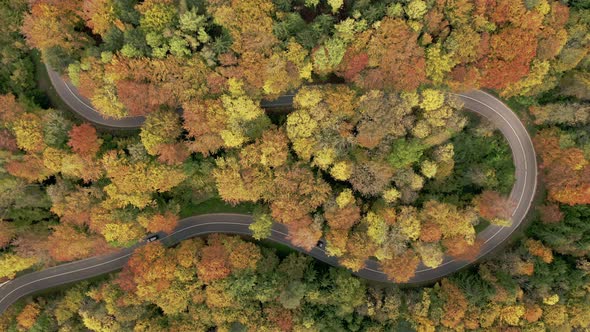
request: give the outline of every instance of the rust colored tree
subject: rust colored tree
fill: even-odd
[[[98,138],[96,130],[90,123],[85,123],[78,126],[74,126],[69,133],[70,140],[69,138],[68,144],[72,149],[76,153],[84,157],[94,157],[99,150],[102,143],[102,140]]]

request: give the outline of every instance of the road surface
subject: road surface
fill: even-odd
[[[415,276],[406,284],[420,284],[435,280],[458,270],[478,260],[506,241],[521,224],[530,208],[535,194],[537,182],[537,169],[536,156],[530,136],[517,116],[504,104],[492,95],[479,90],[466,93],[457,94],[465,104],[465,109],[485,117],[495,125],[505,137],[511,148],[516,170],[515,183],[510,195],[511,201],[515,202],[511,215],[512,224],[509,228],[491,225],[478,234],[478,239],[484,243],[475,260],[463,261],[446,257],[441,265],[435,268],[428,268],[421,264],[417,269]],[[68,263],[43,270],[23,275],[0,286],[0,313],[20,298],[45,289],[89,278],[119,270],[124,266],[135,248],[145,243],[140,243],[133,247],[111,254]],[[171,246],[183,240],[212,233],[251,234],[248,227],[252,220],[250,215],[228,214],[209,214],[191,217],[181,220],[175,231],[168,235],[162,235],[161,241],[167,246]],[[127,129],[137,128],[143,122],[143,118],[139,117],[118,120],[105,118],[95,111],[87,100],[79,95],[76,89],[53,72],[49,71],[51,79],[57,92],[66,103],[83,118],[100,125],[112,128]],[[380,270],[378,261],[368,260],[365,268],[353,274],[366,279],[382,282],[389,282],[387,278]],[[310,252],[294,247],[294,249],[307,253],[317,259],[334,266],[339,266],[337,259],[329,256],[320,248],[315,248]],[[287,239],[287,230],[283,225],[273,224],[271,240],[293,247]],[[293,95],[286,95],[272,102],[263,102],[263,106],[268,109],[292,106]]]

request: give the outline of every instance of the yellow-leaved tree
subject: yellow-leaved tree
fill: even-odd
[[[17,254],[7,253],[0,256],[0,278],[7,277],[11,279],[14,278],[17,272],[27,269],[34,265],[38,261],[33,258],[27,258],[16,255]]]
[[[22,115],[19,119],[14,122],[13,127],[18,147],[29,152],[41,152],[45,146],[43,139],[43,127],[41,118],[34,114],[28,113]]]
[[[181,134],[182,129],[180,122],[179,115],[172,111],[167,111],[161,110],[159,111],[153,112],[147,115],[140,134],[141,141],[148,153],[152,155],[157,155],[159,152],[159,148],[164,144],[174,143],[177,137]]]
[[[154,162],[140,161],[132,161],[125,157],[115,151],[109,151],[103,156],[102,161],[107,177],[112,181],[104,189],[109,197],[107,203],[114,207],[124,207],[130,204],[142,209],[152,203],[152,194],[159,192],[164,192],[168,191],[182,182],[187,177],[179,167],[158,164]]]

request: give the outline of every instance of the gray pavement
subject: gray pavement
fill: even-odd
[[[435,268],[428,268],[421,264],[417,269],[415,276],[406,284],[421,284],[438,279],[456,271],[482,258],[506,241],[522,223],[530,208],[535,194],[537,183],[537,169],[536,156],[530,136],[517,116],[501,101],[488,93],[479,90],[457,94],[465,104],[465,109],[485,117],[499,129],[509,143],[516,168],[515,183],[509,198],[515,202],[511,217],[512,225],[508,227],[490,226],[478,234],[478,239],[484,242],[479,253],[475,259],[467,261],[446,257],[441,265]],[[135,248],[145,243],[140,243],[133,247],[121,250],[115,253],[68,263],[18,277],[0,286],[0,313],[20,298],[46,289],[116,271],[124,266]],[[214,233],[224,233],[250,235],[249,225],[252,221],[251,216],[236,214],[208,214],[191,217],[181,220],[175,231],[168,235],[164,234],[160,241],[167,246],[172,246],[183,240],[193,237]],[[105,118],[92,108],[89,102],[78,94],[74,87],[60,78],[56,73],[49,71],[51,79],[57,92],[67,104],[81,116],[89,121],[111,128],[128,129],[139,127],[144,120],[140,117],[118,120]],[[287,231],[284,225],[274,223],[270,240],[287,245],[333,266],[339,266],[337,259],[329,256],[320,248],[315,248],[310,252],[293,246],[287,239]],[[368,260],[365,268],[353,274],[366,279],[381,282],[389,282],[386,276],[381,272],[377,261]],[[287,107],[292,106],[293,95],[286,95],[274,101],[261,103],[267,109]]]

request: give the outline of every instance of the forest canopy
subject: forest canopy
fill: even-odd
[[[307,252],[323,240],[325,251],[343,267],[328,267],[303,254],[274,249],[267,243],[223,234],[189,240],[170,248],[154,242],[137,249],[122,272],[47,295],[25,298],[0,317],[0,330],[189,331],[266,331],[503,330],[507,331],[584,330],[590,327],[590,2],[582,0],[247,0],[10,0],[0,3],[0,81],[0,283],[35,270],[140,244],[150,233],[172,233],[182,218],[201,213],[232,212],[253,214],[252,239],[265,240],[274,222],[286,226],[292,244]],[[507,142],[486,119],[467,113],[455,93],[481,88],[503,99],[524,123],[533,138],[539,165],[539,189],[524,229],[508,246],[478,265],[423,287],[401,289],[394,285],[375,285],[352,275],[373,258],[394,284],[410,282],[420,264],[436,269],[446,257],[467,262],[477,257],[483,244],[476,236],[489,225],[509,226],[515,169]],[[146,117],[141,129],[129,132],[117,132],[80,120],[52,95],[43,63],[60,73],[106,118]],[[268,110],[263,107],[282,95],[293,95],[293,108]]]
[[[447,86],[455,90],[486,88],[497,90],[504,96],[530,96],[553,89],[569,77],[565,74],[583,62],[588,51],[584,31],[584,4],[578,4],[574,11],[559,1],[466,0],[462,1],[304,1],[300,0],[214,1],[178,1],[66,0],[62,1],[42,0],[33,2],[30,14],[26,15],[22,29],[29,45],[42,50],[44,60],[54,68],[67,73],[99,110],[108,116],[117,117],[150,113],[161,107],[175,108],[194,98],[216,97],[231,90],[229,80],[239,80],[248,96],[255,98],[273,98],[309,83],[343,81],[366,90],[413,91],[423,85]]]
[[[217,196],[227,204],[259,204],[256,220],[252,226],[256,239],[268,235],[271,220],[287,225],[292,244],[310,251],[322,237],[327,240],[327,252],[352,271],[359,271],[371,256],[380,259],[392,281],[407,282],[421,260],[427,267],[438,267],[446,254],[465,259],[477,251],[476,232],[487,224],[510,225],[506,212],[490,207],[507,203],[514,170],[510,166],[491,172],[498,164],[511,165],[507,148],[493,150],[485,162],[453,153],[466,149],[464,140],[451,140],[459,134],[475,140],[482,151],[488,140],[497,138],[484,121],[469,119],[462,112],[462,103],[447,88],[501,87],[482,81],[456,80],[451,71],[462,69],[487,78],[486,70],[504,71],[501,66],[520,62],[533,65],[535,50],[508,55],[508,46],[498,44],[512,29],[529,38],[547,24],[565,34],[569,9],[555,1],[542,8],[503,3],[496,8],[479,7],[465,1],[453,11],[444,11],[444,2],[390,4],[369,15],[363,3],[347,4],[310,2],[234,1],[48,1],[34,1],[23,19],[21,30],[28,45],[39,49],[45,62],[68,77],[102,114],[109,117],[146,116],[140,135],[124,138],[102,136],[90,124],[80,124],[56,113],[25,107],[9,96],[4,125],[7,137],[16,148],[6,163],[7,173],[24,184],[41,183],[46,192],[52,218],[59,219],[48,239],[78,237],[81,245],[49,250],[51,258],[60,261],[84,257],[93,251],[131,245],[150,231],[172,230],[183,209]],[[260,102],[294,90],[294,110],[286,116],[263,110]],[[464,54],[464,46],[452,44],[469,39],[480,39],[481,54]],[[532,14],[537,18],[524,26],[514,27],[515,21]],[[523,70],[519,77],[502,80],[511,84],[525,78],[529,70]],[[473,38],[461,37],[455,31],[469,31]],[[557,61],[558,50],[545,61]],[[83,206],[82,210],[67,207],[72,204]],[[410,264],[394,263],[404,257]],[[481,20],[469,14],[476,9]],[[449,68],[434,74],[433,68]],[[488,63],[495,53],[499,59]],[[448,195],[448,190],[464,194]]]

